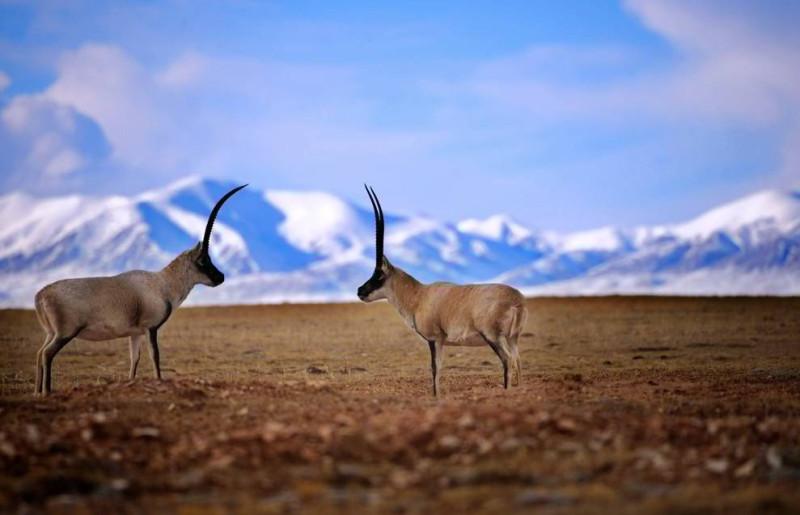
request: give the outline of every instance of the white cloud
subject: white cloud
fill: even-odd
[[[14,98],[2,112],[2,118],[8,129],[14,133],[21,134],[25,133],[34,134],[50,128],[63,133],[72,133],[75,129],[74,112],[68,108],[51,101],[40,95],[21,95]]]
[[[45,176],[57,179],[70,174],[74,172],[85,165],[85,159],[77,152],[73,149],[65,146],[56,138],[46,136],[37,140],[32,152],[31,156],[35,162],[40,161],[45,161],[42,170]]]
[[[49,108],[48,117],[62,116],[58,126],[65,130],[75,112],[96,122],[111,150],[110,160],[101,169],[118,171],[118,180],[125,180],[128,187],[142,187],[192,173],[216,175],[234,173],[244,179],[261,178],[265,171],[291,177],[301,176],[310,183],[318,178],[331,179],[330,169],[372,169],[386,160],[397,164],[401,156],[417,154],[440,139],[438,134],[370,129],[370,110],[358,94],[351,73],[345,68],[239,58],[217,58],[190,51],[158,71],[150,71],[121,48],[112,45],[88,44],[63,54],[58,64],[56,81],[35,99]],[[33,145],[39,169],[51,175],[67,175],[88,162],[77,149],[71,152],[51,136]],[[23,97],[17,97],[6,111],[6,122],[10,129],[47,132],[41,123],[33,123],[31,109],[19,109]]]
[[[699,116],[731,116],[755,123],[768,123],[776,128],[782,146],[780,166],[773,179],[781,186],[800,186],[800,85],[800,36],[795,23],[800,6],[781,1],[781,9],[770,9],[769,3],[755,3],[738,0],[695,2],[684,0],[628,0],[627,5],[648,27],[662,35],[684,52],[691,67],[689,73],[673,76],[666,91],[673,103],[687,106]]]
[[[776,182],[798,184],[800,136],[800,67],[800,37],[795,27],[780,21],[781,11],[766,14],[746,2],[735,1],[629,0],[625,5],[643,24],[669,41],[674,54],[667,63],[656,66],[646,61],[647,56],[632,49],[615,47],[535,46],[513,55],[479,63],[465,79],[426,85],[449,107],[440,110],[463,124],[474,119],[490,119],[496,127],[507,125],[541,131],[564,122],[585,126],[600,123],[608,130],[643,127],[654,133],[657,128],[669,128],[674,134],[690,133],[697,128],[715,128],[722,131],[734,128],[774,133],[783,148],[781,169],[772,171]]]
[[[96,121],[102,129],[111,146],[115,157],[134,166],[152,165],[159,161],[166,143],[163,138],[170,130],[170,121],[163,111],[168,104],[158,102],[157,93],[152,77],[140,64],[119,48],[107,45],[87,44],[74,51],[65,53],[60,60],[58,67],[59,77],[43,94],[61,105],[68,106]]]
[[[34,183],[40,178],[59,178],[74,173],[86,163],[87,159],[81,155],[78,116],[74,110],[54,102],[40,95],[29,96],[23,95],[14,98],[0,114],[0,132],[16,146],[10,153],[18,153],[16,163],[10,165],[17,176],[26,176],[30,182]]]
[[[704,105],[710,106],[709,113],[747,113],[756,121],[780,117],[787,101],[796,110],[800,101],[800,70],[792,64],[800,61],[800,46],[786,44],[786,34],[772,23],[777,20],[754,15],[742,2],[698,2],[651,0],[629,0],[628,5],[647,26],[666,37],[677,48],[682,51],[690,69],[678,68],[673,75],[670,87],[673,98],[689,102],[691,107],[700,108]],[[787,14],[776,12],[771,18],[777,18]]]
[[[161,85],[168,87],[186,87],[197,83],[201,78],[207,67],[207,60],[200,54],[196,52],[191,52],[186,54],[179,59],[172,63],[163,71],[156,75],[156,81]]]
[[[540,48],[534,47],[513,57],[481,65],[466,86],[475,93],[495,102],[525,109],[550,119],[608,118],[619,119],[621,115],[628,117],[651,117],[670,121],[691,119],[722,123],[736,122],[773,123],[783,115],[786,100],[796,101],[796,77],[785,72],[789,62],[800,55],[782,55],[772,63],[756,54],[732,53],[711,54],[683,59],[672,69],[632,73],[628,67],[626,75],[614,74],[612,79],[592,81],[584,77],[605,66],[610,73],[619,65],[590,59],[599,50],[574,48],[560,51],[570,64],[573,75],[584,76],[579,80],[560,76],[539,60],[530,57],[540,54]],[[629,65],[636,66],[638,58],[631,54]],[[585,60],[574,57],[585,52]],[[618,59],[626,59],[621,53]]]
[[[6,73],[1,70],[0,71],[0,91],[4,90],[10,86],[11,82],[10,78]]]

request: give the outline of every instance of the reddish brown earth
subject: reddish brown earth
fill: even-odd
[[[595,298],[529,300],[531,315],[522,344],[524,385],[502,390],[500,365],[489,348],[446,348],[441,400],[430,397],[429,351],[386,305],[312,305],[181,309],[161,332],[163,382],[152,380],[148,357],[143,356],[137,381],[127,382],[127,345],[123,340],[105,343],[73,342],[55,359],[55,394],[42,400],[32,397],[34,355],[43,338],[31,311],[0,311],[0,509],[4,511],[45,511],[320,512],[527,512],[533,509],[567,513],[800,512],[800,299]]]

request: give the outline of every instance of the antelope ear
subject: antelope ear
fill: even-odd
[[[202,248],[202,242],[198,242],[195,247],[191,250],[192,253],[196,255],[200,253]]]
[[[394,268],[393,266],[386,257],[385,254],[382,258],[382,264],[381,268],[383,272],[387,274],[391,272]]]

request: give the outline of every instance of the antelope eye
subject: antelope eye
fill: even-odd
[[[206,260],[204,257],[200,257],[199,259],[198,257],[197,264],[202,267],[206,265]]]

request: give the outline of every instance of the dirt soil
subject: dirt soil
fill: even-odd
[[[531,316],[521,343],[523,386],[503,390],[501,365],[489,348],[445,348],[441,399],[431,396],[429,350],[386,304],[291,305],[180,309],[160,332],[163,381],[153,380],[148,356],[143,354],[138,379],[129,383],[127,341],[73,342],[54,360],[54,394],[44,399],[33,397],[34,359],[44,337],[31,311],[0,310],[0,512],[264,512],[528,512],[534,510],[570,513],[800,513],[800,299],[718,299],[616,297],[583,299],[530,299]]]

